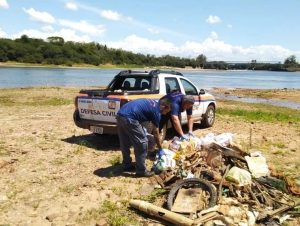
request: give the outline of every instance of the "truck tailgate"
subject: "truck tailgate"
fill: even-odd
[[[98,121],[105,122],[110,122],[115,123],[116,121],[116,117],[117,113],[120,108],[120,99],[114,98],[100,98],[92,97],[94,98],[86,97],[78,97],[78,105],[79,115],[81,119],[85,119]]]

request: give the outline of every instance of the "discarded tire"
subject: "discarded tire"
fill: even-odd
[[[208,208],[215,206],[217,202],[217,193],[214,187],[207,181],[202,179],[196,178],[188,178],[190,179],[186,179],[176,184],[175,185],[170,191],[168,195],[167,204],[168,209],[171,210],[172,207],[176,198],[178,191],[182,188],[200,188],[209,193],[210,197],[209,196],[209,201],[207,205]]]

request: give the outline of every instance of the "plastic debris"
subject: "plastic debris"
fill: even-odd
[[[204,180],[213,187],[216,194],[216,205],[208,211],[209,204],[206,200],[202,201],[206,209],[194,211],[190,213],[192,218],[194,219],[193,224],[198,225],[205,223],[224,225],[254,225],[257,223],[263,223],[272,222],[279,219],[283,220],[287,220],[286,214],[292,217],[297,216],[291,210],[295,209],[300,204],[295,204],[286,193],[291,192],[298,195],[300,190],[294,183],[289,182],[286,177],[280,177],[281,174],[274,175],[274,169],[268,167],[266,159],[260,152],[256,152],[249,154],[233,143],[234,134],[230,133],[215,134],[210,133],[202,137],[191,137],[186,141],[180,141],[179,137],[174,137],[172,141],[164,141],[163,144],[164,149],[157,154],[153,167],[157,174],[154,179],[162,189],[171,189],[168,196],[168,208],[172,210],[169,203],[173,203],[179,193],[178,191],[174,192],[174,188],[185,181]],[[181,187],[186,190],[185,197],[191,189],[204,188],[199,185],[193,186],[189,183]],[[211,194],[207,196],[210,201]]]
[[[255,153],[251,153],[250,156],[246,156],[245,158],[247,162],[249,169],[251,173],[254,178],[258,178],[262,176],[267,176],[271,173],[270,172],[267,165],[265,157],[260,153],[262,152],[253,152]]]
[[[251,183],[251,174],[246,170],[239,168],[235,166],[231,168],[225,178],[226,178],[226,180],[236,183],[239,186],[250,185]]]

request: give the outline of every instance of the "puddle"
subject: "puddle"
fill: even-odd
[[[273,100],[261,98],[251,97],[244,97],[231,95],[219,94],[212,94],[216,97],[221,99],[239,101],[249,103],[255,103],[268,104],[270,105],[284,107],[293,109],[300,110],[300,103],[290,101],[278,100]]]

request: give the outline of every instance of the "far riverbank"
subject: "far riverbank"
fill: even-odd
[[[122,70],[126,69],[147,70],[151,70],[158,69],[165,70],[186,71],[227,71],[229,70],[215,69],[206,69],[199,67],[194,68],[190,67],[180,68],[176,67],[162,66],[150,67],[146,67],[142,65],[126,64],[121,64],[117,65],[111,64],[102,64],[97,66],[89,64],[82,64],[64,65],[42,64],[28,63],[12,62],[8,61],[10,62],[0,62],[0,68],[3,67],[10,67],[15,68],[13,67],[20,68],[18,67],[39,68],[64,68],[68,69],[72,68],[79,69],[118,69]],[[281,70],[279,71],[290,72],[295,72],[300,71],[300,68],[290,68],[286,70]],[[238,70],[232,70],[235,71],[240,71]],[[272,71],[275,72],[279,72],[277,71]],[[241,70],[244,71],[246,70]]]
[[[188,67],[184,68],[168,67],[164,66],[158,67],[149,68],[151,67],[145,67],[141,65],[134,65],[122,64],[118,65],[108,64],[104,64],[97,66],[92,65],[88,64],[75,64],[71,66],[65,65],[40,64],[23,63],[13,62],[0,62],[0,67],[15,68],[54,68],[79,69],[115,69],[124,70],[128,69],[143,70],[153,70],[157,69],[166,70],[187,71],[216,71],[213,69],[203,69],[198,67],[196,68]]]

